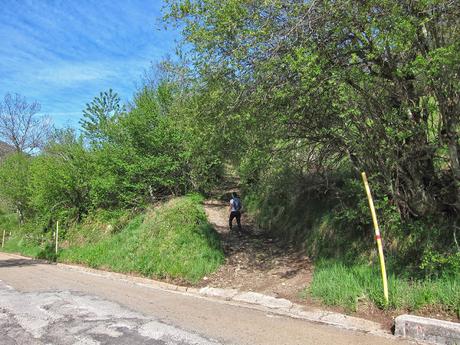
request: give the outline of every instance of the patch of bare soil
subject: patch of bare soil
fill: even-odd
[[[289,299],[294,302],[306,302],[298,295],[311,283],[313,268],[311,262],[308,257],[291,247],[282,247],[272,238],[265,236],[260,230],[253,226],[243,212],[242,219],[243,232],[239,232],[235,223],[231,232],[228,223],[228,206],[225,202],[218,200],[208,200],[205,204],[205,208],[209,221],[220,235],[226,259],[225,263],[218,271],[202,280],[199,285],[224,288],[232,288],[244,291],[253,291],[276,297]]]

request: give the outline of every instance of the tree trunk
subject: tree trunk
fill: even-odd
[[[442,123],[443,127],[442,132],[442,141],[447,145],[450,165],[455,191],[456,200],[454,206],[457,212],[460,212],[460,173],[459,150],[458,142],[459,138],[458,131],[458,122],[456,119],[460,110],[460,104],[456,95],[451,95],[451,97],[446,97],[442,89],[435,92],[442,118]]]
[[[457,211],[460,211],[460,167],[458,147],[457,141],[455,137],[453,138],[449,138],[448,145],[449,156],[451,165],[452,175],[453,173],[454,184],[456,191],[456,200],[455,207]]]
[[[20,225],[23,225],[24,223],[24,213],[21,208],[20,206],[15,207],[17,208],[17,212],[19,220]]]

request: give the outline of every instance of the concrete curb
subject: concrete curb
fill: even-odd
[[[449,345],[460,344],[460,324],[446,321],[410,315],[401,315],[395,318],[395,335],[424,341],[435,344],[442,344]]]
[[[209,287],[204,287],[198,291],[199,294],[208,297],[214,297],[221,298],[227,300],[232,300],[238,294],[238,290],[232,289],[225,289]]]
[[[254,292],[244,292],[240,293],[233,297],[233,300],[253,304],[259,304],[272,309],[285,309],[289,310],[294,304],[285,299],[277,298],[269,296]]]

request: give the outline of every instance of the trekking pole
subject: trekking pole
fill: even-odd
[[[367,177],[365,172],[362,172],[362,177],[366,191],[370,208],[374,226],[375,232],[375,237],[377,244],[380,262],[384,293],[384,297],[387,305],[389,301],[387,277],[384,257],[382,241],[376,213],[374,205],[372,196],[368,182]]]

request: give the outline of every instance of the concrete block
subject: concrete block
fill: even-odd
[[[217,297],[222,298],[226,300],[231,300],[238,292],[237,290],[233,289],[225,289],[209,287],[205,287],[201,289],[200,288],[199,292],[201,295],[209,297]]]
[[[314,308],[307,310],[302,306],[298,305],[294,305],[289,311],[292,316],[311,321],[318,322],[347,329],[360,331],[368,333],[387,336],[388,332],[384,331],[379,323],[347,315],[332,312],[328,312],[323,310]]]
[[[277,298],[253,292],[247,292],[236,295],[232,300],[243,302],[254,304],[259,304],[269,308],[280,308],[287,309],[291,308],[293,304],[289,301],[285,299]]]
[[[460,324],[451,322],[410,315],[400,315],[395,320],[395,335],[397,335],[436,344],[456,345],[460,345]]]

